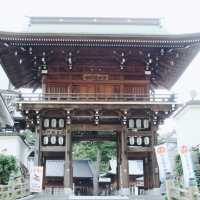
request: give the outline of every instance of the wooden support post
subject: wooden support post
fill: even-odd
[[[36,139],[34,147],[34,165],[37,166],[39,165],[39,157],[40,151],[39,153],[40,147],[39,149],[40,145],[40,135],[37,125],[35,129]]]
[[[121,152],[120,144],[121,146],[120,139],[121,133],[117,132],[116,134],[118,135],[116,135],[117,141],[117,165],[116,174],[117,184],[117,188],[118,192],[120,188],[120,169],[121,159],[121,155],[120,150]]]
[[[159,188],[160,186],[159,170],[157,161],[156,156],[154,149],[153,148],[153,152],[151,153],[152,169],[152,178],[153,188]],[[155,145],[157,145],[157,139],[158,135],[157,132],[158,128],[157,126],[153,126],[152,129],[152,147],[154,148]]]
[[[159,183],[156,178],[155,175],[156,177],[155,173],[156,175],[156,164],[154,156],[155,158],[155,156],[153,152],[149,153],[149,154],[147,158],[148,163],[146,167],[147,167],[147,173],[148,179],[147,177],[148,181],[148,189],[157,188],[159,187]]]
[[[145,157],[143,161],[144,176],[144,190],[148,190],[149,188],[149,172],[148,165],[149,164],[148,160],[149,162],[148,157]]]
[[[148,172],[149,174],[148,175],[149,189],[152,189],[154,187],[153,184],[153,172],[154,174],[153,166],[152,153],[150,153],[149,157],[148,155],[149,159],[148,158],[149,162],[148,167]]]
[[[159,188],[160,186],[159,174],[159,170],[158,166],[155,152],[153,150],[152,156],[151,154],[152,158],[152,174],[153,178],[152,176],[153,180],[153,188]]]
[[[44,165],[44,161],[43,154],[41,150],[42,140],[42,125],[41,121],[37,131],[37,138],[36,139],[38,142],[37,146],[38,144],[38,160],[37,163],[38,161],[38,166],[41,166],[46,167]],[[43,174],[44,176],[44,173]]]
[[[72,186],[73,182],[72,177],[73,179],[72,172],[73,174],[72,167],[72,151],[71,146],[72,148],[71,141],[72,143],[71,131],[68,127],[66,130],[66,134],[65,145],[66,145],[65,152],[65,157],[64,174],[64,186],[66,193],[71,193],[72,191]]]
[[[120,186],[121,194],[124,195],[129,195],[130,191],[129,193],[129,169],[128,165],[127,148],[127,135],[125,129],[126,128],[123,128],[121,134],[121,157],[120,174]]]

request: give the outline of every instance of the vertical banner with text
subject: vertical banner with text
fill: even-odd
[[[192,160],[190,151],[188,146],[186,145],[180,145],[179,147],[179,151],[181,158],[182,165],[183,169],[184,181],[186,187],[190,186],[190,180],[195,180],[195,176],[193,168]]]
[[[35,166],[31,169],[30,176],[30,192],[42,192],[42,188],[43,174],[43,167],[39,166]]]
[[[171,174],[172,172],[171,164],[170,161],[168,151],[167,145],[165,144],[160,144],[162,145],[155,146],[155,150],[158,164],[159,168],[160,176],[161,179],[165,179],[167,174]]]

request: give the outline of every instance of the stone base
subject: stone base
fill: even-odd
[[[68,196],[74,195],[73,194],[73,190],[70,188],[64,188],[64,194]]]
[[[128,188],[121,188],[119,191],[119,195],[124,196],[130,196],[130,189]]]

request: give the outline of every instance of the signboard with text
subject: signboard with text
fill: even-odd
[[[171,174],[172,172],[171,164],[170,161],[168,153],[168,149],[166,144],[161,144],[163,145],[159,145],[155,147],[155,150],[158,164],[159,168],[160,176],[162,178],[166,178],[167,173],[168,174]]]
[[[42,192],[42,188],[43,174],[43,167],[39,166],[35,166],[31,169],[30,174],[30,192]]]
[[[181,158],[182,165],[183,169],[184,179],[185,186],[188,187],[189,185],[190,180],[194,180],[195,178],[195,176],[193,168],[192,160],[189,148],[187,145],[180,145],[179,147],[179,151]]]

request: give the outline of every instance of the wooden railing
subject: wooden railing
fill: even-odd
[[[63,93],[49,94],[51,93],[41,94],[37,94],[34,93],[30,94],[23,94],[21,97],[21,101],[76,101],[107,101],[114,102],[112,101],[119,102],[124,102],[131,101],[138,102],[136,101],[143,102],[175,102],[177,97],[173,94],[159,94],[151,95],[143,94],[145,95],[139,94],[130,94],[126,93],[120,94],[113,94],[93,93],[66,93],[68,94]]]

